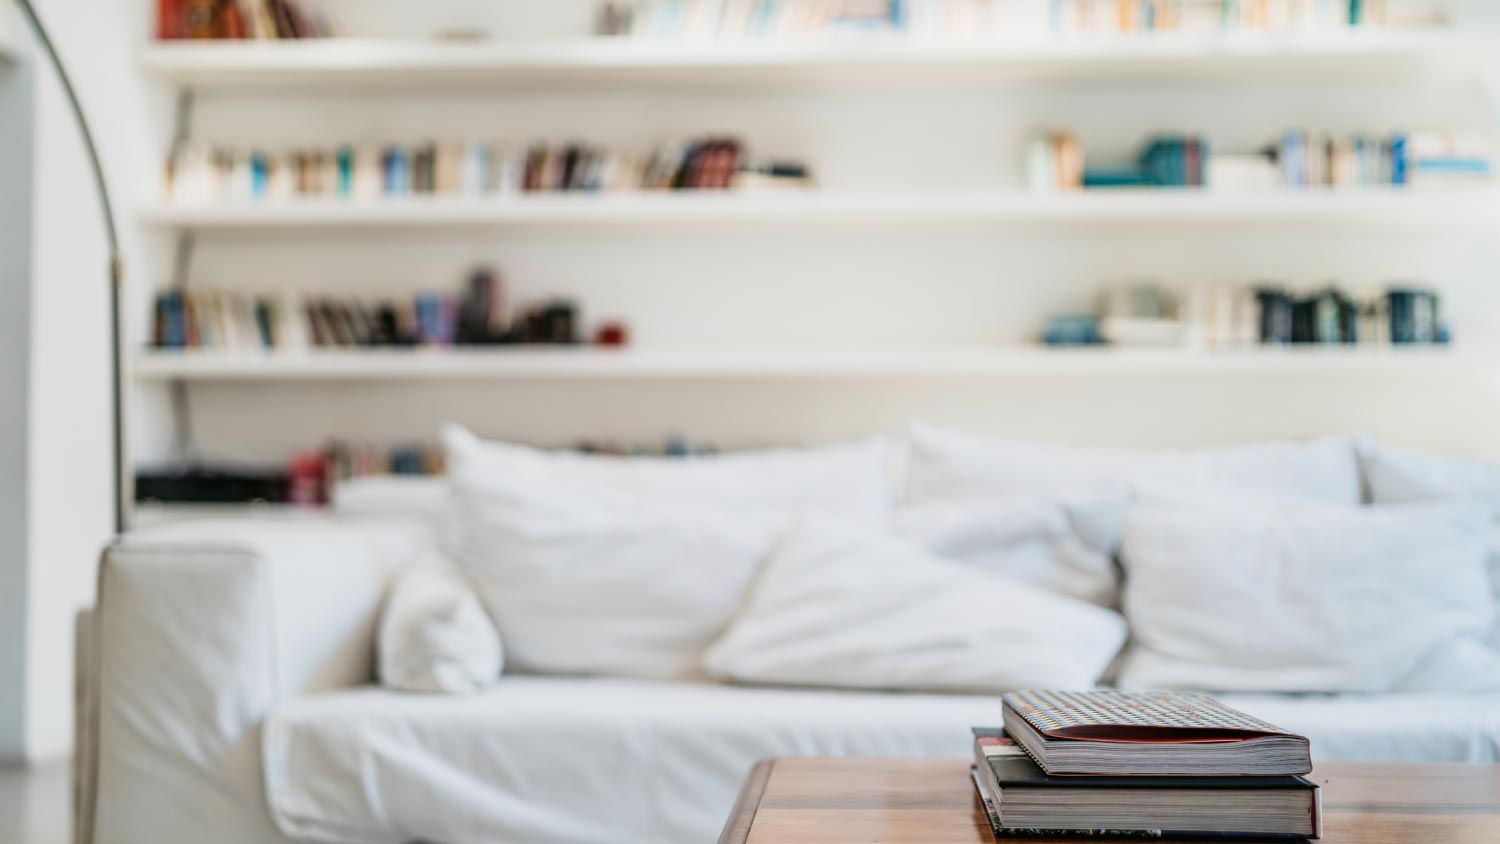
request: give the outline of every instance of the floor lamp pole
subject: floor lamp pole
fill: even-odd
[[[114,499],[114,530],[117,535],[123,533],[126,527],[126,488],[124,476],[124,449],[123,386],[120,305],[124,273],[118,234],[111,200],[95,141],[71,80],[47,31],[30,0],[16,0],[34,32],[43,51],[56,73],[83,140],[102,210],[109,251],[109,293],[112,437],[112,472]]]

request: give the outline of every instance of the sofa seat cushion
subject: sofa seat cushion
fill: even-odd
[[[996,697],[770,689],[638,680],[511,676],[481,696],[432,698],[370,688],[298,699],[277,710],[263,734],[268,803],[277,826],[291,838],[321,841],[523,841],[535,844],[611,841],[674,844],[715,840],[754,762],[776,756],[810,755],[963,757],[971,754],[970,726],[999,723]],[[1500,696],[1281,697],[1241,695],[1222,698],[1260,717],[1310,736],[1315,759],[1500,762]]]
[[[969,725],[999,721],[996,698],[738,688],[717,685],[630,680],[509,676],[484,695],[461,697],[416,696],[370,689],[309,698],[290,704],[269,721],[265,737],[267,796],[275,822],[288,837],[327,841],[550,842],[702,842],[715,840],[752,765],[759,760],[784,755],[960,756],[970,751]]]

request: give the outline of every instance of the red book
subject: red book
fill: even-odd
[[[183,0],[158,0],[158,38],[164,40],[174,40],[184,38],[186,30]]]
[[[248,38],[247,22],[239,3],[231,1],[224,3],[220,14],[221,18],[220,28],[224,38],[238,40]]]

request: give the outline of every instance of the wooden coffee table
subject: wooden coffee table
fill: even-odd
[[[720,844],[983,844],[996,841],[974,793],[968,761],[943,759],[868,759],[786,758],[762,762],[754,769],[720,839]],[[1500,765],[1331,763],[1318,766],[1310,777],[1323,787],[1324,841],[1330,844],[1500,844]],[[1049,844],[1064,844],[1063,839],[1047,838]]]

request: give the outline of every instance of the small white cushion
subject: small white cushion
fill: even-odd
[[[487,688],[499,679],[503,666],[501,644],[493,623],[467,580],[441,554],[434,554],[406,571],[393,584],[381,616],[377,643],[379,681],[386,687],[405,691],[439,693],[473,693]]]
[[[1134,636],[1120,672],[1120,686],[1133,689],[1200,689],[1212,691],[1297,692],[1500,691],[1500,655],[1482,642],[1493,609],[1484,567],[1487,532],[1485,513],[1471,508],[1422,505],[1348,508],[1299,504],[1273,507],[1229,502],[1197,504],[1144,502],[1129,511],[1124,534],[1125,608]]]
[[[891,447],[886,437],[816,448],[751,451],[724,455],[662,458],[603,456],[541,450],[520,445],[481,440],[460,426],[450,425],[443,430],[443,441],[450,454],[458,450],[472,470],[481,460],[490,472],[541,476],[553,487],[573,486],[638,498],[656,503],[696,507],[747,508],[819,512],[867,522],[886,520],[894,498],[891,481]]]
[[[1372,446],[1361,450],[1361,461],[1369,494],[1374,504],[1391,504],[1440,501],[1468,503],[1486,508],[1492,515],[1492,533],[1489,563],[1491,585],[1497,608],[1489,636],[1490,645],[1500,649],[1500,463],[1387,446]]]
[[[712,676],[739,682],[898,690],[1005,691],[1029,687],[1079,688],[1093,686],[1124,642],[1125,627],[1120,614],[966,565],[937,558],[913,545],[837,520],[807,519],[789,532],[767,563],[730,630],[705,654],[705,665]]]
[[[966,563],[1052,591],[1112,608],[1118,605],[1119,578],[1114,555],[1127,500],[1124,496],[1072,496],[1016,495],[1012,496],[934,501],[900,509],[894,519],[894,533],[940,557]]]
[[[659,502],[614,483],[598,483],[592,472],[555,471],[554,463],[541,455],[497,450],[460,432],[447,437],[449,473],[453,489],[444,537],[453,558],[476,583],[504,642],[508,667],[521,672],[680,678],[697,674],[703,651],[727,624],[760,562],[790,519],[765,510],[718,508]],[[663,497],[679,497],[666,488]]]
[[[1351,505],[1361,502],[1359,469],[1354,438],[1329,438],[1303,442],[1268,442],[1162,452],[1052,446],[995,439],[915,423],[910,430],[911,451],[906,502],[915,504],[948,498],[1021,494],[1126,492],[1145,484],[1188,491],[1258,494]]]

